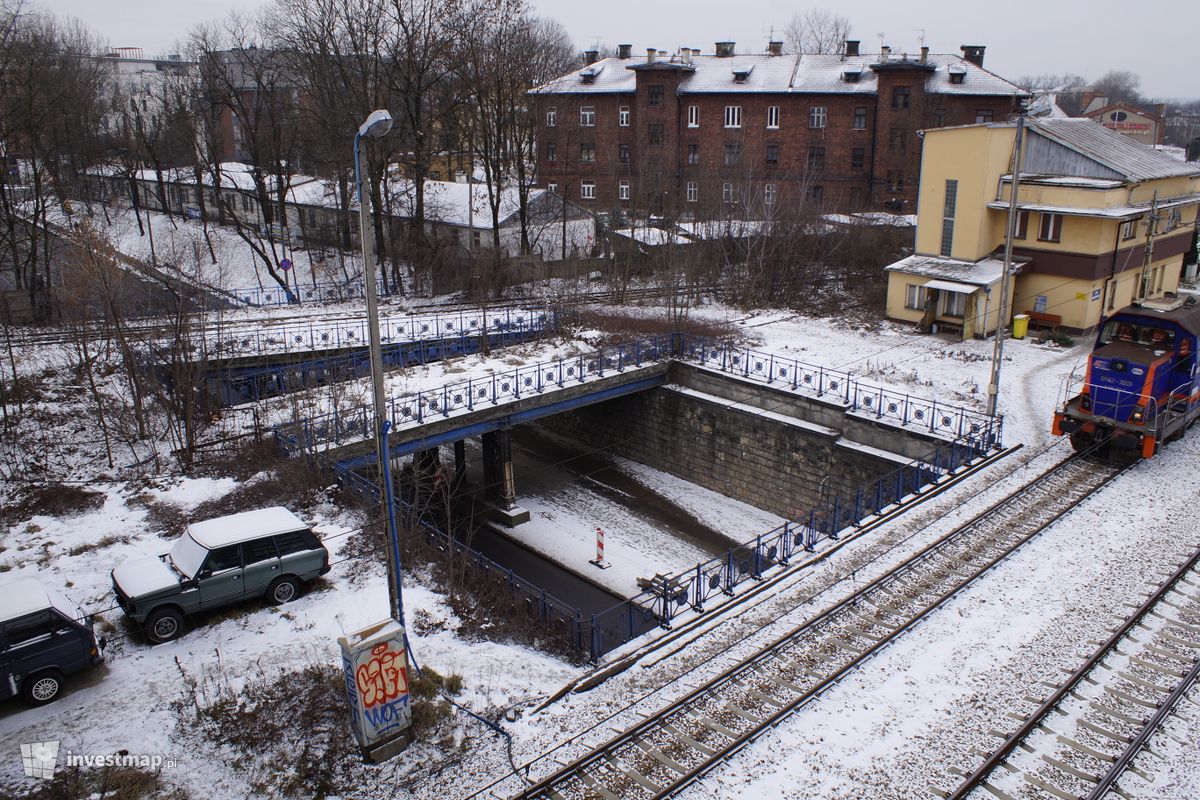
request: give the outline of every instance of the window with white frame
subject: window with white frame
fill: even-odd
[[[810,129],[822,129],[826,127],[827,119],[827,107],[821,106],[810,107]]]
[[[626,180],[620,180],[618,187],[618,200],[626,201],[630,199],[630,183]]]
[[[1122,223],[1121,230],[1121,236],[1122,240],[1127,240],[1135,238],[1137,231],[1137,219],[1131,219]]]
[[[967,293],[951,291],[941,291],[943,299],[943,315],[948,317],[961,318],[965,316]]]
[[[724,128],[742,128],[742,110],[741,106],[726,106],[724,113]]]
[[[686,196],[687,202],[697,202],[698,198],[698,183],[694,181],[689,181],[686,186]]]
[[[546,112],[546,127],[556,127],[556,107],[549,107]]]
[[[775,184],[767,183],[764,187],[764,203],[768,206],[772,206],[776,203],[777,189]]]
[[[1059,242],[1061,238],[1063,215],[1059,214],[1042,212],[1040,215],[1040,224],[1038,237],[1040,241],[1055,242]]]
[[[557,193],[558,189],[558,184],[554,182],[548,182],[547,185],[547,191],[553,193]]]
[[[618,125],[621,127],[629,127],[631,118],[630,107],[626,106],[620,106],[618,113]]]
[[[925,286],[914,284],[907,284],[905,307],[914,310],[923,310],[927,292]]]
[[[595,126],[596,114],[594,106],[580,106],[580,127],[591,127]]]
[[[596,193],[596,186],[595,181],[586,180],[581,181],[580,190],[580,195],[582,199],[595,199]]]
[[[694,128],[699,127],[700,122],[699,107],[698,105],[689,105],[687,113],[687,126],[690,128]]]
[[[767,110],[767,119],[766,126],[770,129],[778,129],[780,126],[780,106],[769,106]]]
[[[724,202],[734,202],[734,195],[733,184],[729,182],[722,183],[722,198]]]

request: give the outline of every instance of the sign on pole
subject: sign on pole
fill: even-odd
[[[338,639],[342,654],[344,675],[353,731],[366,760],[377,763],[387,760],[405,749],[410,741],[411,713],[409,690],[407,653],[403,628],[394,620],[390,619]]]

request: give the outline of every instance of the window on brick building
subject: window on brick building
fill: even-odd
[[[992,109],[980,109],[976,111],[975,123],[989,123],[993,121],[994,117],[994,113]]]
[[[810,107],[810,114],[809,125],[811,129],[822,129],[826,127],[827,117],[827,107],[821,106]]]
[[[821,202],[823,199],[823,187],[819,185],[815,185],[810,188],[809,195],[811,200],[815,202]]]
[[[649,145],[662,146],[664,139],[664,128],[662,124],[656,124],[650,124],[648,132],[649,140]]]
[[[901,128],[889,128],[889,151],[903,153],[906,149],[906,131]]]
[[[594,181],[588,180],[583,180],[580,185],[580,195],[582,199],[595,199],[596,195],[596,185]]]
[[[853,148],[851,152],[851,169],[860,170],[864,168],[865,148]]]
[[[766,127],[772,129],[778,129],[780,126],[780,106],[769,106],[767,110],[767,116]]]
[[[853,124],[853,129],[858,130],[865,130],[867,126],[867,109],[864,107],[858,107],[854,109]]]
[[[863,203],[863,188],[855,186],[850,188],[849,200],[850,208],[853,209],[858,209],[862,207]]]
[[[694,181],[689,181],[686,186],[686,198],[688,202],[697,202],[698,198],[698,183]]]
[[[807,165],[809,169],[816,170],[825,168],[825,147],[809,147],[808,152]]]
[[[780,146],[776,144],[769,144],[766,148],[766,161],[767,165],[773,167],[778,166],[779,158]]]
[[[630,126],[630,117],[631,119],[630,108],[627,106],[620,106],[618,114],[618,125],[621,127],[626,127]]]
[[[621,180],[618,185],[618,200],[626,201],[630,199],[630,183],[626,180]]]
[[[593,163],[595,160],[595,151],[593,143],[581,143],[580,148],[580,161],[584,163]]]
[[[698,144],[687,144],[687,163],[692,165],[699,164],[699,153]]]
[[[736,165],[740,162],[741,154],[741,143],[726,143],[724,146],[724,162],[726,166],[731,166]]]
[[[776,184],[767,183],[764,187],[764,203],[768,206],[772,206],[775,204],[777,196],[777,189]]]
[[[1040,224],[1038,237],[1040,241],[1057,242],[1061,241],[1061,236],[1063,221],[1063,215],[1052,213],[1040,213]]]
[[[933,118],[933,127],[944,127],[945,125],[946,114],[944,108],[939,108],[934,111]]]
[[[548,182],[547,185],[547,191],[553,193],[557,193],[558,189],[558,184],[555,182]]]
[[[898,192],[904,190],[904,176],[903,171],[897,170],[889,170],[887,173],[887,191]]]
[[[895,86],[892,91],[892,108],[897,109],[908,109],[911,104],[911,92],[910,87],[904,86]]]
[[[724,128],[742,128],[742,110],[741,106],[726,106],[724,113]]]
[[[660,84],[648,85],[648,90],[647,97],[649,106],[662,106],[664,99],[664,86]]]
[[[595,126],[596,117],[595,106],[580,106],[580,126],[585,127],[591,127]]]
[[[545,157],[547,161],[552,162],[557,161],[557,147],[555,142],[547,142],[545,146]]]
[[[545,118],[547,127],[556,127],[556,107],[549,107],[546,112],[546,116]]]
[[[733,184],[729,182],[722,183],[722,200],[725,202],[733,202],[735,198],[734,195]]]
[[[621,164],[626,164],[630,163],[630,146],[623,143],[618,145],[618,162]]]
[[[687,119],[687,126],[691,128],[699,127],[700,123],[699,106],[695,105],[688,106]]]

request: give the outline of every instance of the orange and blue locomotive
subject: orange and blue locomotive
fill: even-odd
[[[1200,306],[1193,297],[1148,301],[1123,308],[1104,320],[1087,364],[1082,384],[1073,379],[1068,386],[1067,398],[1055,414],[1052,433],[1069,436],[1076,451],[1098,447],[1112,452],[1151,458],[1167,440],[1177,437],[1200,415],[1200,372],[1197,368],[1196,350],[1200,333]]]

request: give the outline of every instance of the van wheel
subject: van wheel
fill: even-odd
[[[280,578],[271,584],[268,591],[268,597],[273,604],[284,604],[296,598],[300,594],[301,588],[299,581],[295,578],[290,576]]]
[[[59,696],[62,686],[63,675],[56,671],[47,671],[30,676],[22,683],[22,694],[24,698],[30,705],[39,706],[52,702]]]
[[[157,609],[148,616],[144,628],[147,637],[151,642],[156,644],[168,642],[177,638],[182,633],[183,619],[179,612],[171,608]]]

